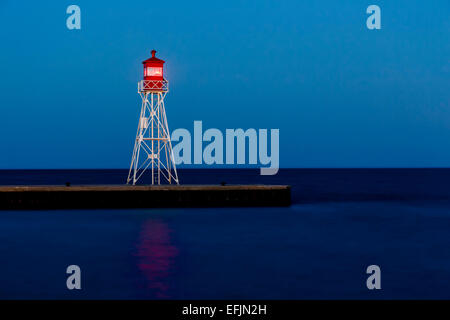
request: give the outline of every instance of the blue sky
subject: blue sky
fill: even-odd
[[[182,128],[193,129],[193,120],[203,120],[203,128],[280,128],[280,164],[284,167],[450,167],[450,2],[446,0],[426,1],[334,1],[129,1],[56,1],[22,2],[3,0],[0,4],[1,61],[0,96],[0,168],[127,168],[129,164],[140,105],[136,84],[142,75],[141,61],[149,57],[151,49],[157,49],[157,55],[166,61],[166,74],[172,89],[165,100],[170,129]],[[381,7],[382,30],[366,29],[366,9],[371,3]],[[81,7],[82,30],[66,29],[66,9],[72,3]]]

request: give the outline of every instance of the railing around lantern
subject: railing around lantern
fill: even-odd
[[[142,80],[138,82],[138,92],[151,91],[168,92],[169,90],[169,85],[168,81],[164,79],[165,80]]]

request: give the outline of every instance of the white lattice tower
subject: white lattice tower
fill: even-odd
[[[152,184],[161,184],[162,181],[179,184],[171,143],[170,135],[164,103],[164,99],[168,91],[168,82],[165,80],[143,80],[138,83],[138,91],[142,99],[142,104],[132,158],[127,183],[135,185],[138,180],[143,176],[145,172],[151,171]]]

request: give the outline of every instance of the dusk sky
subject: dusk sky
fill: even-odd
[[[288,167],[450,167],[450,0],[294,1],[28,1],[1,0],[0,5],[1,62],[0,95],[0,169],[47,168],[129,168],[141,101],[137,91],[137,83],[142,77],[142,61],[150,57],[150,51],[155,48],[158,57],[166,61],[165,77],[170,81],[170,91],[165,99],[170,130],[185,128],[193,131],[193,121],[202,120],[204,128],[233,128],[280,128],[280,166]],[[71,3],[81,7],[81,30],[68,30],[66,9]],[[381,30],[368,30],[366,7],[376,3],[381,9]]]

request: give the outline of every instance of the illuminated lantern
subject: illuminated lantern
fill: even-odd
[[[152,57],[144,61],[143,60],[144,72],[144,80],[146,85],[145,89],[158,91],[163,89],[164,84],[163,71],[163,65],[165,61],[155,57],[156,52],[157,51],[153,50],[151,51]]]

